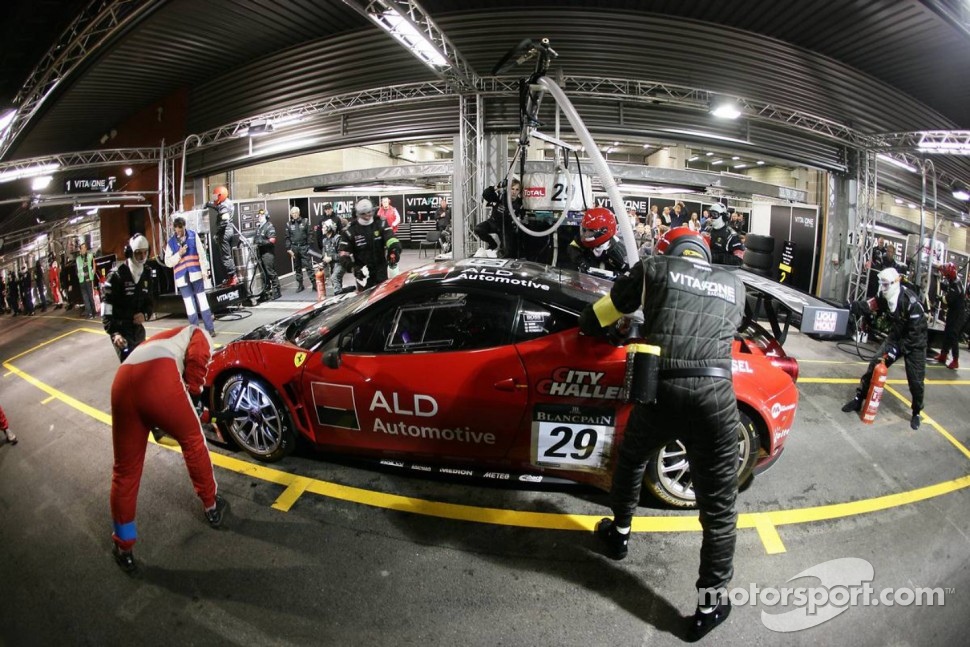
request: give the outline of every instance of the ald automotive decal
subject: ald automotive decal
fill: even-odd
[[[594,471],[605,469],[609,458],[615,431],[615,410],[609,409],[556,405],[539,405],[534,409],[532,429],[532,458],[535,465],[545,467],[554,467]]]
[[[496,440],[494,433],[473,431],[470,427],[449,427],[444,428],[432,425],[428,419],[438,415],[438,403],[432,396],[421,394],[400,394],[396,392],[385,393],[379,390],[374,395],[369,406],[369,411],[375,415],[372,432],[423,440],[456,442],[489,445],[494,445]],[[396,421],[394,417],[404,417]]]
[[[534,279],[500,267],[475,266],[462,267],[460,273],[453,278],[470,280],[501,285],[511,285],[525,287],[536,290],[547,291],[551,289],[549,284]]]
[[[606,374],[602,372],[578,370],[567,367],[560,367],[555,370],[550,378],[540,380],[537,384],[537,389],[540,394],[553,396],[583,398],[604,399],[620,399],[622,386],[604,384],[603,379]]]

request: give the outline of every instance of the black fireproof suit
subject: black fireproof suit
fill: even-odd
[[[904,358],[906,375],[912,399],[912,410],[914,415],[922,412],[923,404],[927,343],[927,321],[925,311],[917,294],[909,287],[901,284],[896,310],[890,314],[891,328],[886,338],[875,354],[860,382],[856,397],[861,401],[867,394],[873,371],[879,360],[889,353],[885,363],[888,369],[900,355]],[[851,304],[850,309],[854,316],[877,312],[889,312],[889,304],[881,295],[868,300],[861,300]]]
[[[135,314],[142,313],[147,321],[155,310],[152,298],[153,286],[153,270],[149,267],[144,267],[141,275],[136,283],[128,262],[124,262],[111,272],[103,287],[102,312],[102,324],[110,339],[115,334],[123,335],[127,343],[124,348],[113,347],[120,361],[124,361],[130,352],[147,338],[144,325],[134,323]]]
[[[947,280],[945,285],[944,294],[947,309],[941,353],[945,357],[948,352],[952,353],[953,361],[959,362],[959,340],[962,333],[966,316],[966,299],[963,285],[958,281]]]
[[[686,446],[703,532],[697,588],[701,591],[726,587],[733,575],[733,558],[735,547],[739,417],[731,373],[731,346],[742,317],[745,299],[744,285],[735,275],[700,261],[681,257],[651,256],[634,265],[629,275],[617,277],[609,297],[615,310],[602,300],[584,311],[579,324],[584,333],[594,334],[619,317],[619,313],[631,313],[643,304],[644,323],[641,333],[646,343],[660,346],[660,380],[656,403],[634,406],[619,452],[610,495],[615,527],[629,527],[637,506],[648,456],[654,449],[678,437]]]
[[[353,273],[359,284],[365,279],[361,269],[366,267],[368,272],[365,284],[359,289],[365,289],[376,285],[388,279],[388,263],[396,264],[400,260],[402,248],[391,227],[381,217],[375,216],[370,224],[364,226],[355,218],[340,234],[340,240],[338,244],[338,261],[347,273]]]

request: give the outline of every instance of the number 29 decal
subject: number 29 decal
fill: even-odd
[[[535,465],[545,467],[596,470],[600,470],[606,467],[613,441],[615,429],[615,413],[611,410],[570,407],[545,406],[536,408],[533,418],[532,458]]]

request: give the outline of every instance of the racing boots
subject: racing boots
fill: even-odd
[[[846,413],[853,412],[859,412],[861,409],[862,399],[861,394],[857,393],[855,397],[844,405],[841,410]]]
[[[689,642],[695,642],[699,640],[716,627],[725,621],[730,614],[732,606],[729,599],[725,597],[712,609],[707,610],[700,607],[697,608],[691,622],[686,639]]]
[[[946,364],[947,354],[947,353],[942,351],[936,356],[935,361],[941,364]]]
[[[8,429],[1,430],[6,438],[5,442],[11,445],[16,445],[18,441],[17,436],[13,432]]]
[[[629,532],[625,534],[619,533],[616,529],[613,520],[606,518],[602,518],[597,524],[595,530],[595,534],[599,540],[603,543],[605,555],[612,559],[617,560],[622,560],[628,555],[628,548]]]
[[[297,293],[304,291],[305,288],[303,284],[299,282],[295,291]]]
[[[205,517],[211,527],[218,528],[222,525],[224,518],[224,514],[229,506],[228,502],[223,498],[217,494],[215,498],[215,504],[212,508],[205,511]]]
[[[131,550],[123,550],[115,543],[112,553],[115,561],[125,574],[131,574],[136,571],[137,567]]]
[[[919,412],[913,412],[910,423],[911,430],[918,430],[920,426],[921,422],[921,417]]]
[[[947,363],[947,368],[953,370],[957,370],[959,367],[958,360],[954,358],[948,365]]]

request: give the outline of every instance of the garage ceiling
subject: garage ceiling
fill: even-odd
[[[549,37],[562,55],[556,65],[574,75],[647,79],[736,94],[829,118],[866,132],[970,128],[970,41],[960,0],[654,0],[554,0],[510,1],[467,0],[459,4],[444,0],[420,2],[479,74],[489,74],[492,65],[520,38]],[[243,118],[274,106],[291,105],[307,97],[358,85],[432,79],[430,72],[343,2],[330,0],[142,0],[154,10],[62,83],[5,160],[99,147],[99,138],[133,113],[177,91],[187,90],[190,97],[190,131],[210,120]],[[0,99],[9,103],[28,71],[28,60],[37,63],[86,2],[18,1],[4,3],[14,20],[5,20]],[[239,97],[219,82],[265,60],[314,55],[335,57],[361,49],[384,55],[358,69],[332,67],[333,87],[323,87],[324,71],[306,88],[296,82]],[[222,92],[237,114],[205,105],[214,93]],[[968,176],[961,159],[947,163],[952,175]],[[10,205],[0,205],[0,231],[6,228]]]

